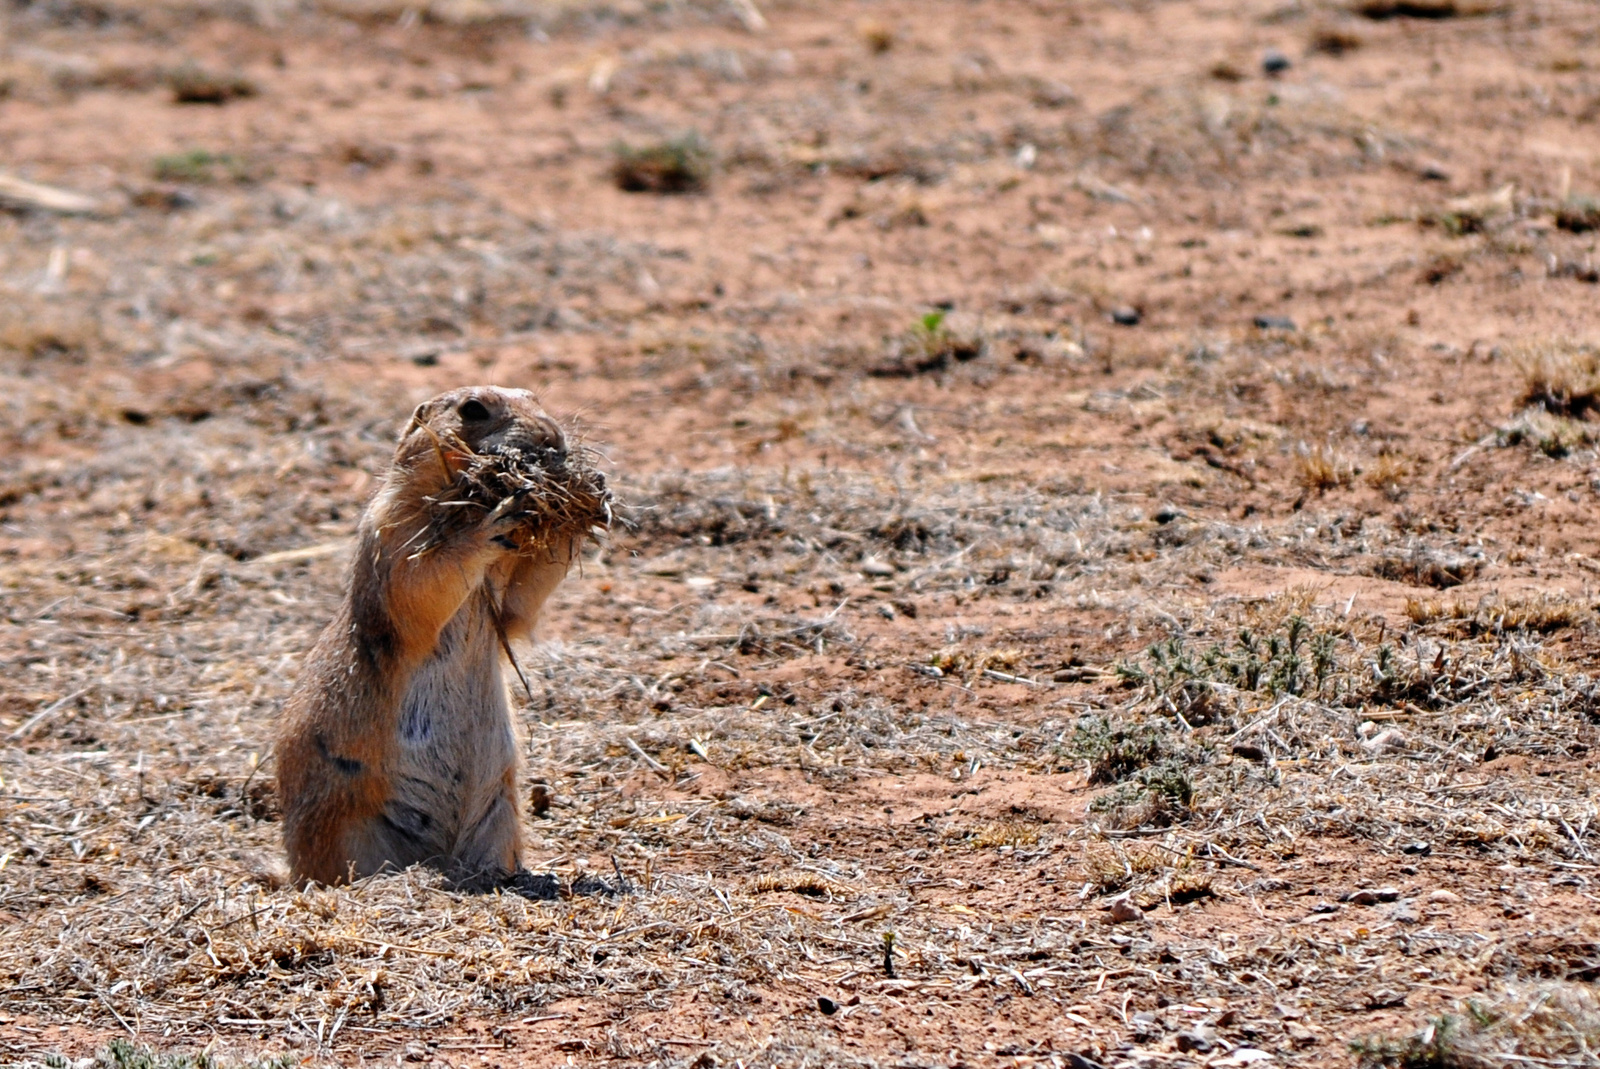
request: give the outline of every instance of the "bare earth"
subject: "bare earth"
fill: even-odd
[[[1343,5],[1327,2],[711,2],[36,0],[0,12],[0,161],[7,174],[96,197],[90,215],[13,207],[0,218],[0,1048],[15,1063],[88,1055],[119,1036],[168,1052],[445,1066],[638,1065],[1351,1065],[1464,1005],[1600,975],[1595,908],[1600,543],[1595,249],[1600,195],[1600,29],[1579,0]],[[537,646],[519,651],[531,868],[562,878],[558,901],[450,894],[426,871],[304,893],[282,885],[269,744],[275,713],[339,591],[348,536],[412,404],[472,381],[530,387],[604,453],[629,517],[562,587]],[[614,168],[624,150],[676,143],[687,192],[625,191]]]

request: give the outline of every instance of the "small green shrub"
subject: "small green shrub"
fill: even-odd
[[[206,184],[225,181],[244,182],[254,179],[251,171],[243,159],[227,153],[214,153],[205,149],[192,149],[187,151],[159,156],[152,162],[152,174],[160,181]]]

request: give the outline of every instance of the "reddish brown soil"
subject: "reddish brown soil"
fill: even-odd
[[[6,7],[0,158],[13,173],[104,197],[102,217],[0,217],[0,350],[6,385],[0,489],[0,732],[17,731],[119,657],[156,666],[145,690],[72,704],[80,719],[11,737],[1,775],[18,798],[74,747],[114,746],[175,785],[209,769],[238,780],[338,587],[338,547],[266,576],[250,559],[346,538],[399,419],[420,397],[470,381],[529,386],[603,449],[641,518],[564,586],[545,633],[591,666],[660,685],[585,689],[582,708],[551,711],[539,682],[527,720],[663,725],[658,776],[614,744],[584,767],[541,733],[528,770],[568,798],[532,825],[536,859],[608,869],[629,819],[742,800],[744,827],[776,826],[794,854],[837,863],[855,899],[769,889],[761,906],[853,932],[856,961],[784,955],[736,998],[680,982],[648,1004],[596,988],[497,1016],[474,1009],[412,1031],[378,1029],[331,1046],[212,1021],[138,1036],[162,1048],[292,1049],[345,1063],[398,1058],[445,1065],[723,1064],[1059,1065],[1070,1051],[1107,1063],[1209,1064],[1241,1045],[1302,1066],[1349,1065],[1354,1038],[1403,1033],[1510,974],[1487,963],[1591,918],[1589,827],[1555,845],[1401,852],[1401,840],[1316,833],[1205,859],[1214,894],[1110,924],[1088,857],[1091,787],[1079,762],[948,752],[844,767],[786,736],[779,758],[723,741],[691,754],[672,719],[712,711],[737,727],[862,707],[1058,737],[1077,710],[1114,710],[1130,696],[1110,670],[1181,620],[1195,634],[1223,635],[1260,599],[1288,591],[1383,642],[1428,598],[1467,606],[1538,594],[1577,606],[1572,623],[1531,638],[1554,672],[1585,672],[1598,647],[1590,589],[1600,565],[1597,453],[1583,417],[1523,433],[1530,354],[1595,342],[1595,234],[1556,226],[1563,200],[1600,193],[1600,42],[1587,4],[1515,2],[1444,19],[1369,19],[1327,3],[761,3],[767,26],[752,30],[733,5],[564,5],[494,21],[410,17],[411,4],[240,17],[206,6],[39,3]],[[893,981],[873,958],[891,898],[897,923],[1047,933],[1080,980],[1028,980],[1012,965],[911,956]],[[1079,549],[1052,561],[1022,520],[947,551],[848,526],[843,487],[914,525],[958,506],[1083,509]],[[45,991],[0,1013],[8,1053],[85,1052],[122,1031],[100,1004]],[[1470,763],[1437,757],[1451,788],[1593,791],[1592,756],[1473,746]],[[684,196],[622,192],[610,178],[615,149],[695,129],[715,155],[709,189]],[[642,832],[627,868],[750,882],[782,861]],[[0,929],[35,934],[67,900],[20,849],[0,881]],[[780,501],[801,542],[673,517],[676,485],[692,500]],[[160,74],[180,59],[246,75],[259,91],[219,106],[174,104]],[[850,639],[750,648],[736,638],[746,622],[829,615]],[[980,355],[918,369],[917,321],[936,307]],[[1382,564],[1419,553],[1473,561],[1449,590]],[[208,747],[209,720],[163,735],[169,671],[172,708],[224,709],[228,750]],[[232,157],[205,176],[151,171],[156,159],[197,148]],[[226,670],[160,666],[214,627]],[[1339,901],[1353,887],[1393,886],[1415,915]],[[932,677],[916,668],[950,648],[1004,656]],[[959,846],[957,832],[1030,827],[1014,845]],[[1225,1037],[1212,1052],[1179,1049],[1174,1036],[1200,1022]],[[272,854],[273,826],[241,829],[241,850]],[[1186,968],[1234,958],[1225,990]],[[1291,61],[1276,78],[1261,71],[1268,48]],[[574,832],[565,804],[599,817]]]

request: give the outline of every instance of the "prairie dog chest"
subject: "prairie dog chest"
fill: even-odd
[[[417,671],[402,701],[398,726],[398,746],[402,792],[429,794],[443,813],[454,811],[458,819],[471,818],[461,810],[473,808],[480,795],[497,790],[516,757],[507,697],[499,663],[499,638],[486,614],[469,604],[442,630],[434,655]]]

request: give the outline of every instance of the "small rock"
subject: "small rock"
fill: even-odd
[[[1398,923],[1410,925],[1420,923],[1421,915],[1410,901],[1400,903],[1391,909],[1388,915],[1390,919]]]
[[[1445,889],[1436,889],[1428,894],[1427,901],[1434,904],[1443,905],[1459,904],[1462,900],[1459,895]]]
[[[1334,903],[1328,902],[1319,902],[1312,907],[1310,911],[1310,915],[1328,914],[1339,912],[1340,906]]]
[[[1078,97],[1071,88],[1063,83],[1046,79],[1041,79],[1033,84],[1032,99],[1036,105],[1047,108],[1063,108],[1077,102]]]
[[[881,560],[871,557],[863,559],[860,565],[861,574],[872,577],[891,577],[896,573],[893,566]]]
[[[819,996],[817,999],[817,1006],[820,1012],[826,1015],[832,1015],[838,1010],[838,1005],[831,999],[825,996]]]
[[[1185,1052],[1206,1053],[1212,1050],[1216,1045],[1216,1038],[1209,1028],[1199,1026],[1192,1030],[1178,1033],[1173,1039],[1178,1050]]]
[[[403,1056],[404,1060],[418,1062],[429,1060],[430,1056],[426,1046],[419,1042],[414,1042],[404,1045]]]
[[[1404,844],[1400,847],[1401,853],[1416,856],[1426,856],[1430,855],[1432,849],[1431,844],[1424,841],[1414,841]]]
[[[1087,1056],[1071,1052],[1065,1054],[1065,1064],[1068,1069],[1105,1069],[1102,1064]]]
[[[1096,667],[1085,665],[1071,665],[1055,672],[1052,677],[1052,681],[1058,683],[1091,681],[1100,678],[1100,671]]]
[[[881,604],[877,606],[877,613],[887,620],[894,620],[896,617],[896,611],[891,605],[885,604]]]
[[[1253,318],[1253,325],[1260,330],[1271,330],[1296,331],[1297,327],[1293,319],[1283,316],[1259,315]]]
[[[1418,176],[1425,181],[1432,181],[1449,182],[1451,175],[1440,164],[1432,162],[1426,162],[1418,170]]]
[[[1261,64],[1264,72],[1270,76],[1276,76],[1291,68],[1292,64],[1288,57],[1278,49],[1268,49],[1262,56]]]
[[[1181,509],[1171,505],[1162,505],[1154,514],[1153,519],[1159,524],[1165,525],[1186,515]]]
[[[1344,901],[1357,905],[1368,906],[1383,902],[1392,902],[1398,900],[1400,891],[1391,887],[1361,889],[1351,892],[1344,897]]]
[[[1407,748],[1405,734],[1396,728],[1391,728],[1378,733],[1361,744],[1369,753],[1378,754],[1404,752]]]
[[[1268,755],[1261,747],[1245,743],[1237,743],[1232,745],[1231,752],[1234,756],[1240,757],[1255,762],[1263,762],[1267,760]]]
[[[1111,310],[1110,315],[1111,321],[1118,325],[1130,327],[1137,326],[1141,322],[1142,316],[1137,309],[1129,307],[1122,307]]]
[[[1112,902],[1108,908],[1110,919],[1113,923],[1123,923],[1142,919],[1143,915],[1142,911],[1127,898],[1121,897]]]

